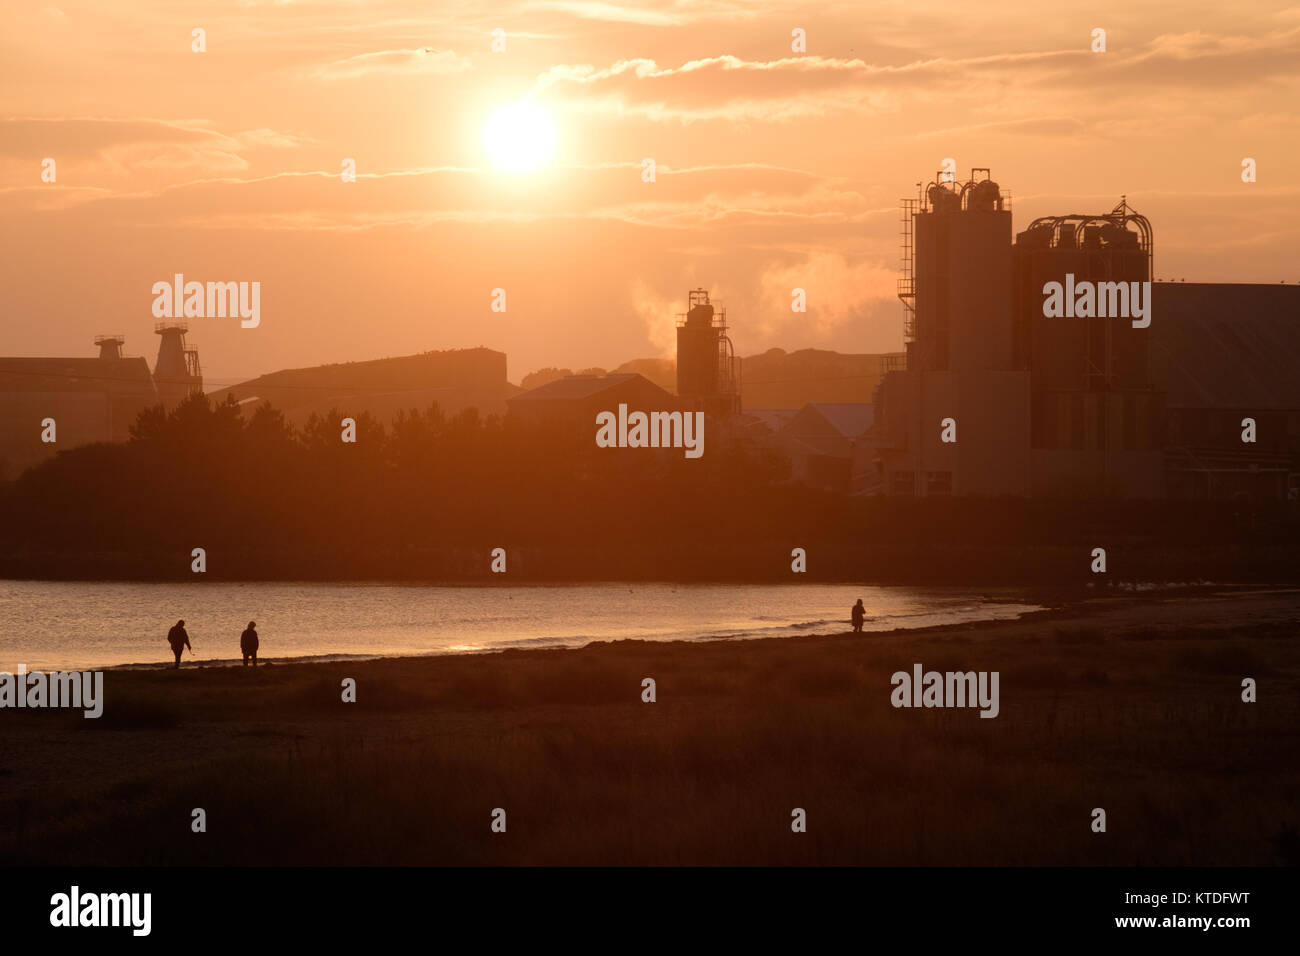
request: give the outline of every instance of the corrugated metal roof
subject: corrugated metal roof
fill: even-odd
[[[1300,409],[1300,285],[1204,283],[1154,283],[1152,292],[1151,369],[1156,386],[1166,392],[1165,405],[1172,408],[1227,408]]]

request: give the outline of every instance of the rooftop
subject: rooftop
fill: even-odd
[[[1171,408],[1300,409],[1300,288],[1299,284],[1153,283],[1151,366],[1154,379],[1166,393],[1165,404]]]
[[[129,384],[152,388],[152,376],[146,359],[142,357],[111,359],[76,357],[72,358],[0,357],[0,386],[9,391],[79,390],[90,391],[108,388],[114,385]]]

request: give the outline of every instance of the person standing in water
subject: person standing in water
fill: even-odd
[[[185,622],[182,618],[169,631],[167,638],[175,657],[174,670],[179,668],[183,650],[188,648],[192,651],[188,635],[184,627]]]
[[[853,607],[851,613],[851,621],[854,633],[861,633],[865,617],[865,610],[862,599],[859,598]]]
[[[256,667],[259,642],[258,634],[255,629],[255,622],[250,621],[247,627],[242,633],[240,639],[240,647],[243,658],[243,665],[247,666],[251,657],[253,666]]]

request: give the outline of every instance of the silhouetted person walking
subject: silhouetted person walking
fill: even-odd
[[[182,618],[169,631],[167,639],[175,656],[174,670],[179,668],[183,649],[188,648],[192,651],[188,635],[184,627],[185,622]]]
[[[862,599],[858,599],[851,612],[851,621],[854,633],[860,633],[862,629],[865,617],[865,610]]]
[[[254,668],[257,662],[257,653],[259,645],[258,635],[255,629],[255,622],[250,621],[247,628],[242,633],[240,639],[240,647],[243,658],[243,664],[247,666],[251,657]]]

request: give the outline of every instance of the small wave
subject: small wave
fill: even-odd
[[[822,627],[833,624],[840,623],[848,623],[846,622],[838,622],[824,619],[822,620],[808,621],[795,623],[788,625],[791,629],[804,630],[817,627]]]
[[[567,637],[546,636],[533,638],[521,638],[510,640],[494,642],[489,646],[493,648],[510,647],[567,646],[577,643],[584,644],[603,639],[595,636],[585,635],[575,635]]]

